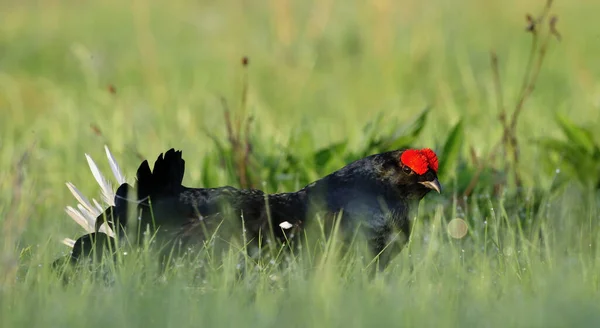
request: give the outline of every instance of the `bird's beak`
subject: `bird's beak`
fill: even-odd
[[[436,191],[439,193],[441,193],[442,189],[441,185],[438,180],[436,177],[434,180],[430,181],[418,182],[428,188]]]

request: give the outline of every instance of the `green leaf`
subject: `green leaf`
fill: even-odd
[[[597,179],[596,161],[586,153],[584,149],[573,143],[547,138],[542,138],[537,140],[537,143],[544,148],[549,151],[558,153],[560,156],[560,161],[555,165],[559,165],[563,170],[563,175],[568,174],[576,177],[584,186]]]
[[[379,112],[374,118],[365,124],[362,130],[362,139],[361,144],[365,146],[355,152],[357,153],[350,154],[346,154],[347,159],[348,157],[353,160],[358,158],[367,156],[369,154],[376,152],[378,147],[381,143],[380,139],[378,136],[382,125],[383,113]]]
[[[557,115],[556,118],[557,123],[559,124],[563,132],[571,143],[584,150],[589,154],[593,154],[596,147],[591,132],[581,127],[577,126],[565,117],[561,115]]]
[[[464,140],[463,124],[461,119],[454,127],[449,134],[443,147],[442,153],[440,157],[440,166],[437,174],[441,177],[446,177],[449,171],[454,167],[457,162],[459,158],[461,148]]]
[[[576,154],[577,152],[573,146],[573,145],[564,141],[548,138],[540,138],[535,141],[541,146],[549,150],[561,153],[567,153],[570,155]]]
[[[344,141],[342,142],[336,143],[328,146],[318,151],[313,155],[314,159],[314,162],[317,167],[325,166],[335,156],[341,155],[345,152],[348,142]]]
[[[213,186],[212,185],[210,180],[213,175],[213,164],[211,160],[210,161],[210,156],[204,156],[202,166],[201,174],[202,186],[207,187]]]
[[[398,129],[393,133],[391,137],[387,138],[383,141],[382,149],[387,150],[397,149],[410,146],[417,138],[425,126],[430,108],[425,108],[411,124],[402,127]]]
[[[307,130],[303,129],[292,137],[290,139],[288,146],[289,149],[293,149],[294,154],[298,156],[303,157],[300,155],[306,155],[310,154],[315,147],[314,139],[311,133]]]
[[[368,141],[376,137],[374,136],[378,133],[381,126],[381,123],[383,119],[383,112],[378,112],[375,117],[364,125],[363,129],[363,135]]]

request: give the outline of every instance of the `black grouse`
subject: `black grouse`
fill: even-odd
[[[241,237],[244,230],[246,240],[256,247],[260,236],[267,236],[271,231],[276,239],[283,242],[319,215],[328,221],[341,212],[341,230],[352,232],[359,227],[374,255],[380,254],[397,234],[408,238],[411,228],[410,219],[420,200],[432,190],[442,192],[437,176],[438,160],[436,155],[430,148],[389,151],[359,159],[295,192],[268,194],[256,189],[239,189],[229,186],[214,188],[190,188],[182,185],[185,168],[182,152],[171,149],[159,155],[152,171],[146,159],[140,166],[136,175],[136,197],[127,194],[134,189],[129,184],[122,184],[116,192],[115,206],[110,207],[97,219],[96,230],[105,222],[121,235],[133,229],[130,225],[137,222],[135,230],[152,234],[159,243],[180,246],[200,245],[218,230],[220,235],[231,234]],[[97,232],[80,237],[74,246],[71,261],[76,262],[81,255],[88,255],[92,252],[91,242],[103,233]],[[100,244],[113,243],[112,238],[104,235]],[[132,203],[137,211],[131,211]],[[138,220],[131,220],[133,214]]]

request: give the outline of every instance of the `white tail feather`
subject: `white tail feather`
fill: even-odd
[[[70,182],[65,183],[78,202],[77,209],[68,205],[65,209],[66,213],[78,224],[85,229],[86,233],[91,233],[95,231],[96,218],[105,210],[101,204],[93,198],[92,203]],[[115,193],[110,182],[103,175],[98,168],[96,164],[88,154],[85,154],[89,166],[95,179],[101,188],[102,194],[102,200],[109,206],[114,206]],[[113,174],[119,186],[127,181],[115,159],[107,146],[105,146],[106,155]],[[98,231],[108,234],[110,236],[114,236],[114,233],[107,224],[103,224]],[[62,243],[69,247],[73,247],[75,241],[69,238],[63,238]]]
[[[120,185],[126,182],[125,176],[123,174],[118,164],[114,158],[108,147],[105,144],[105,151],[112,171],[118,183],[118,185]]]
[[[63,244],[71,248],[73,248],[75,243],[75,240],[73,240],[69,238],[64,238],[62,241]]]
[[[111,206],[114,206],[114,193],[111,184],[104,177],[91,157],[87,154],[85,154],[86,159],[94,177],[100,186],[102,191],[103,200]]]
[[[76,198],[80,205],[82,205],[90,211],[93,210],[91,205],[89,201],[72,183],[68,182],[66,184],[69,189],[75,198]]]
[[[116,236],[115,235],[112,229],[105,223],[103,223],[99,229],[99,233],[100,232],[104,233],[112,237]]]
[[[103,212],[104,210],[102,206],[94,199],[92,199],[93,202],[95,206],[98,210],[98,211]]]
[[[66,209],[67,214],[77,223],[81,226],[88,232],[92,232],[93,230],[88,219],[89,218],[84,217],[81,213],[70,206],[67,206]]]

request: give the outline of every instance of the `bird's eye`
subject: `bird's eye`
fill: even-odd
[[[408,174],[412,173],[412,169],[410,167],[406,166],[402,166],[402,169],[404,173]]]

